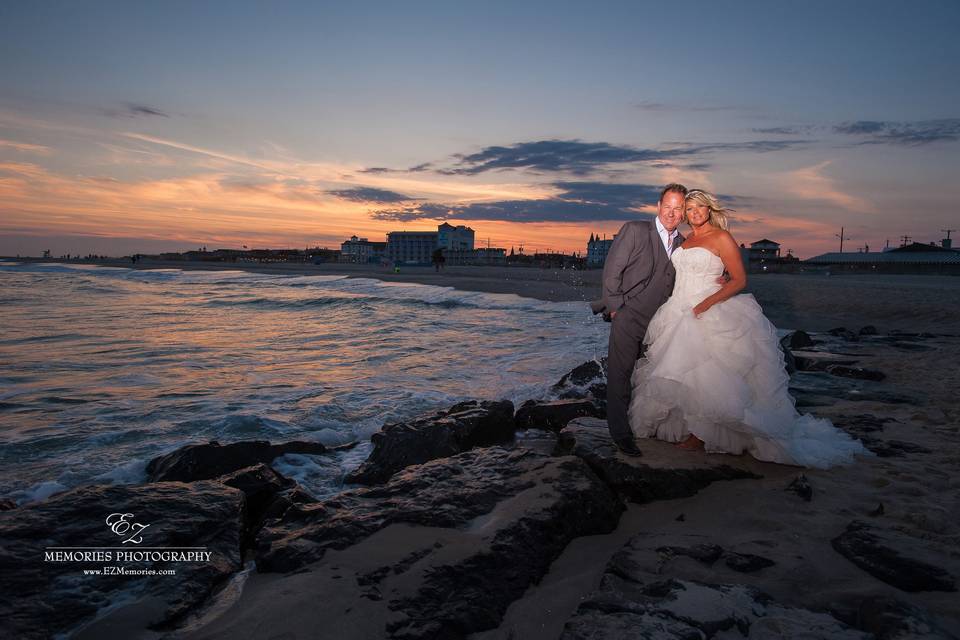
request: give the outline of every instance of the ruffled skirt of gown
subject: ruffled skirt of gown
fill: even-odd
[[[636,436],[679,442],[692,434],[704,441],[707,452],[749,453],[759,460],[821,468],[852,461],[854,455],[867,452],[861,443],[833,426],[829,420],[798,414],[788,390],[789,377],[784,368],[784,359],[776,331],[752,295],[741,294],[715,305],[697,319],[691,309],[720,286],[673,295],[653,316],[644,340],[647,345],[645,356],[638,361],[632,376],[633,389],[629,411],[630,426]]]

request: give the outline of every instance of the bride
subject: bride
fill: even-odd
[[[867,452],[861,443],[834,427],[828,420],[798,414],[788,390],[788,377],[776,331],[751,294],[737,294],[746,286],[746,275],[739,248],[727,228],[726,211],[712,194],[694,189],[686,195],[685,212],[692,232],[671,257],[677,276],[672,296],[662,305],[651,320],[644,339],[646,356],[638,360],[632,376],[633,391],[628,412],[630,425],[635,435],[680,443],[681,448],[740,454],[747,451],[759,460],[820,468],[851,461],[854,454]],[[725,270],[730,276],[725,285],[718,284],[718,278]]]

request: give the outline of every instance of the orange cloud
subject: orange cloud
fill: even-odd
[[[785,191],[803,199],[830,203],[852,212],[866,212],[872,210],[870,203],[865,200],[837,187],[834,179],[824,175],[824,171],[833,161],[827,160],[814,165],[787,173],[782,182]]]

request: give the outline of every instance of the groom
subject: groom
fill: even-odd
[[[671,253],[683,240],[677,229],[683,217],[687,187],[672,182],[663,188],[657,206],[657,217],[653,220],[636,220],[625,223],[616,236],[607,255],[602,277],[602,298],[590,304],[593,312],[608,315],[612,322],[608,350],[607,375],[607,413],[608,427],[614,442],[622,453],[635,456],[641,455],[629,426],[627,413],[631,391],[631,377],[636,361],[642,354],[642,343],[648,324],[657,310],[671,295],[676,274],[670,260]]]

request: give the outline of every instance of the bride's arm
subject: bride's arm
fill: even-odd
[[[732,236],[723,230],[718,238],[718,253],[730,278],[720,289],[699,303],[693,310],[694,315],[698,316],[706,311],[715,304],[729,298],[743,290],[747,281],[746,274],[739,248]]]

